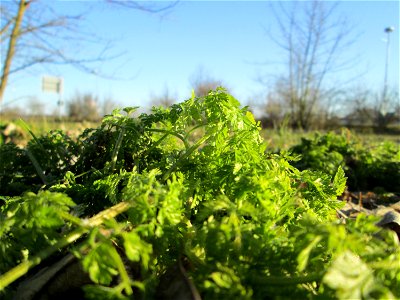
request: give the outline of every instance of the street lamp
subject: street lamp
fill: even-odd
[[[387,93],[387,89],[388,85],[387,82],[388,78],[388,74],[389,56],[390,36],[390,33],[394,31],[394,27],[390,26],[391,27],[386,27],[384,30],[385,33],[387,33],[386,46],[386,57],[385,68],[384,81],[384,85],[382,97],[382,101],[385,102]]]

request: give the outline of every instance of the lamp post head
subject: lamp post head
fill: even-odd
[[[387,33],[390,33],[394,31],[394,27],[390,26],[391,27],[386,27],[384,31]]]

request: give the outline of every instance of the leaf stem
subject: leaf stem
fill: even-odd
[[[85,226],[77,229],[70,233],[62,239],[55,244],[42,251],[28,260],[21,263],[12,269],[0,276],[0,291],[13,282],[19,278],[27,273],[29,269],[41,263],[41,261],[45,259],[50,256],[57,251],[67,246],[75,241],[81,237],[81,236],[89,231],[91,227],[95,227],[103,223],[105,220],[113,218],[129,209],[131,205],[127,202],[121,202],[99,213],[85,222],[84,221]]]
[[[314,273],[302,276],[293,276],[289,277],[281,276],[267,276],[263,277],[259,275],[255,275],[251,276],[251,281],[255,282],[256,284],[265,285],[292,285],[308,283],[318,281],[322,278],[325,272],[316,272],[318,273]]]
[[[119,150],[125,133],[125,128],[123,127],[121,127],[121,131],[119,133],[115,146],[113,150],[112,156],[110,170],[110,172],[111,174],[114,170],[118,155]]]
[[[40,165],[32,153],[27,149],[25,151],[27,155],[31,161],[35,168],[38,174],[42,181],[45,185],[48,185],[48,182],[44,172]]]
[[[209,136],[204,136],[201,138],[194,144],[188,149],[185,152],[174,164],[164,175],[162,179],[164,181],[168,179],[171,174],[172,173],[173,173],[181,162],[192,154],[192,152],[196,150],[202,144],[208,140],[211,136],[212,135],[207,135]]]
[[[176,137],[180,139],[184,144],[186,150],[189,149],[190,146],[186,139],[181,135],[178,133],[171,131],[163,129],[153,128],[146,128],[145,130],[150,132],[154,132],[167,133]]]

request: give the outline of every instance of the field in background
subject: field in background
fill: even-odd
[[[95,128],[100,125],[100,122],[88,122],[90,121],[77,122],[64,119],[65,120],[58,120],[53,117],[40,117],[21,119],[7,119],[3,117],[0,120],[0,133],[1,143],[5,142],[12,141],[18,145],[25,145],[32,137],[29,131],[30,131],[36,136],[41,136],[53,130],[61,130],[72,138],[76,138],[87,128]]]
[[[101,122],[92,122],[88,121],[78,122],[70,120],[67,118],[58,119],[58,118],[51,116],[36,117],[16,118],[9,119],[3,116],[0,119],[0,126],[11,122],[17,124],[22,124],[21,120],[29,126],[29,127],[34,133],[39,135],[44,134],[52,130],[62,130],[66,132],[71,131],[81,131],[89,127],[94,127],[98,126]]]
[[[267,149],[287,149],[291,147],[300,143],[302,138],[307,138],[311,139],[318,133],[325,133],[322,131],[305,131],[285,130],[263,129],[261,134],[267,144]],[[400,144],[400,135],[382,134],[359,133],[344,128],[333,131],[337,133],[345,132],[349,139],[354,139],[359,142],[365,145],[369,144],[373,144],[380,143],[387,141],[394,142]]]
[[[32,117],[24,119],[8,119],[2,116],[0,119],[0,131],[4,143],[6,136],[11,135],[9,140],[13,140],[17,144],[25,145],[32,137],[29,133],[28,128],[37,136],[43,135],[52,130],[61,130],[71,137],[76,138],[87,128],[95,128],[101,124],[101,122],[92,122],[88,121],[78,122],[65,119],[59,120],[54,117]],[[274,151],[281,149],[287,149],[300,143],[302,138],[312,138],[317,132],[324,133],[323,131],[309,131],[293,130],[289,128],[281,128],[279,129],[263,129],[261,134],[267,145],[267,149]],[[359,133],[342,128],[334,131],[338,133],[344,130],[348,132],[348,138],[355,139],[363,144],[378,143],[388,141],[395,142],[400,144],[400,135],[388,134]],[[12,133],[7,133],[4,137],[4,132],[10,123],[16,125],[16,131]]]

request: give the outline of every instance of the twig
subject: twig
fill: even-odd
[[[336,210],[339,215],[346,219],[348,218],[348,216],[340,210]]]

